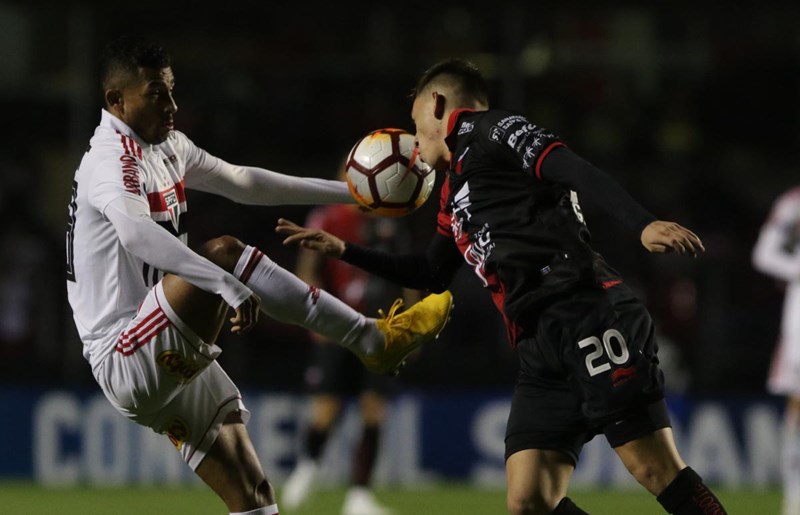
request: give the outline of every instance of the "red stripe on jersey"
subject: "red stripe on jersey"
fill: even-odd
[[[537,161],[535,168],[535,175],[537,179],[542,179],[541,174],[541,166],[544,159],[552,150],[561,146],[566,146],[561,142],[554,142],[551,144],[542,151]]]
[[[136,142],[132,137],[123,134],[117,130],[117,134],[119,134],[126,155],[137,157],[142,160],[143,155],[141,147]]]
[[[122,143],[125,154],[129,155],[133,155],[129,147],[128,146],[127,139],[124,134],[119,133],[120,135],[120,139]]]
[[[450,216],[447,212],[446,208],[450,192],[449,181],[449,177],[446,177],[442,185],[440,192],[440,204],[437,216],[437,231],[444,236],[452,238],[453,236]]]
[[[121,334],[116,346],[116,351],[126,356],[131,355],[154,338],[158,334],[171,324],[165,313],[159,308],[146,317],[133,328]]]
[[[147,196],[151,212],[164,212],[169,210],[165,200],[165,194],[171,191],[175,191],[177,202],[180,203],[184,203],[186,199],[184,180],[179,181],[181,182],[175,183],[173,187],[161,191],[148,193]]]
[[[166,319],[166,315],[161,311],[156,311],[135,327],[122,333],[117,343],[118,347],[123,347],[130,346],[131,342],[135,341],[138,337],[147,333],[154,327],[162,323]]]
[[[612,280],[604,281],[602,284],[603,289],[608,289],[612,287],[622,283],[623,281],[618,279],[616,280]]]
[[[242,283],[246,284],[255,268],[260,261],[263,256],[262,252],[256,248],[253,249],[246,265],[239,278]]]

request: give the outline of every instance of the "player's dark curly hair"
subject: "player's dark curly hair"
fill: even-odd
[[[114,86],[115,81],[138,74],[138,67],[162,69],[171,66],[171,58],[168,52],[160,46],[135,37],[123,36],[107,44],[101,55],[100,72],[101,83],[104,90]]]
[[[488,87],[486,82],[477,66],[468,60],[460,58],[448,58],[438,62],[425,71],[418,81],[411,95],[413,99],[428,86],[435,81],[443,79],[455,86],[458,93],[462,98],[474,99],[488,106]]]

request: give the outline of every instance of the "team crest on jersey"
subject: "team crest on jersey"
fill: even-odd
[[[176,231],[178,230],[180,212],[179,211],[179,205],[180,203],[176,191],[173,189],[162,193],[162,196],[168,212],[169,212],[172,223]]]

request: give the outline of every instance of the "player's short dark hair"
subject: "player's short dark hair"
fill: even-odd
[[[425,71],[418,81],[412,93],[413,99],[428,86],[435,81],[442,78],[453,83],[459,95],[464,99],[476,100],[488,105],[488,86],[480,70],[474,63],[462,58],[448,58],[438,62]]]
[[[101,57],[100,72],[101,83],[104,90],[114,86],[115,81],[137,75],[139,67],[159,69],[171,67],[171,58],[168,52],[161,46],[132,36],[123,36],[106,44]]]

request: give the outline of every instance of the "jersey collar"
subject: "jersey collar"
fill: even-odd
[[[109,128],[123,135],[133,138],[140,147],[145,148],[149,148],[152,146],[145,142],[126,124],[120,119],[110,112],[103,108],[101,111],[101,119],[100,126]]]

